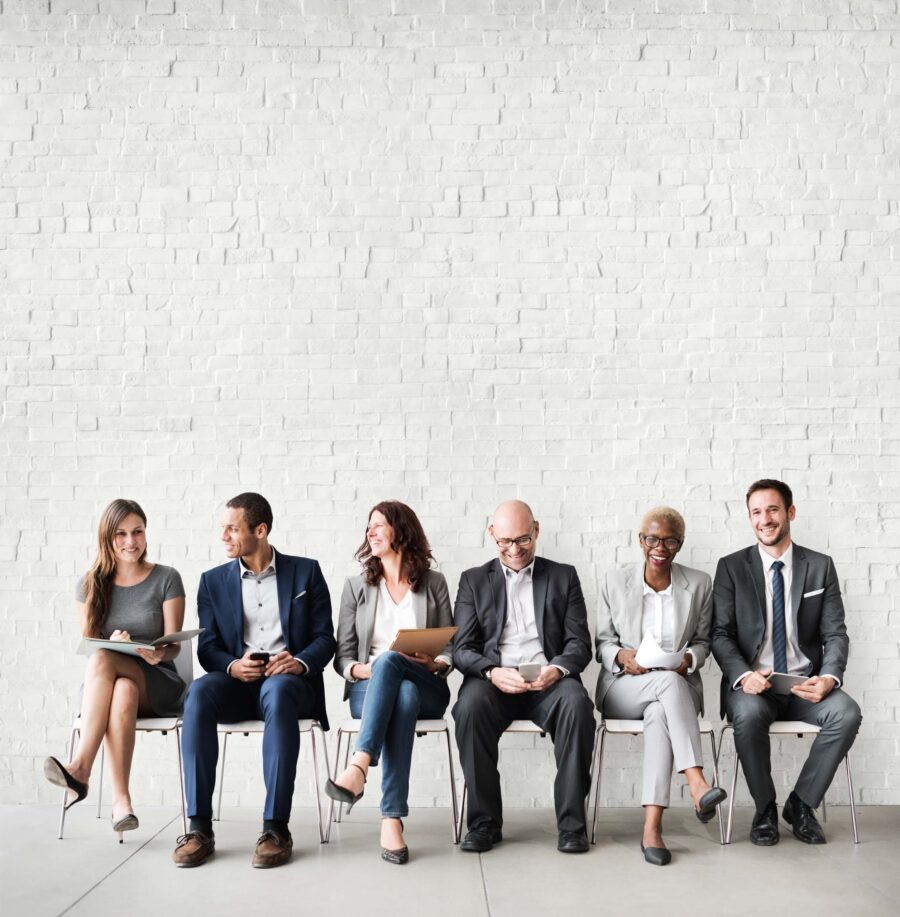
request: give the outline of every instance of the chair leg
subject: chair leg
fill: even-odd
[[[350,749],[351,742],[350,737],[350,733],[346,733],[347,737],[344,753],[343,764],[345,771],[349,765]],[[337,816],[334,820],[339,823],[342,821],[343,807],[344,806],[343,802],[339,802],[337,808]],[[335,771],[335,776],[337,776],[337,765]]]
[[[223,735],[221,759],[220,764],[218,784],[219,784],[218,801],[215,818],[216,821],[220,821],[224,779],[225,763],[229,733],[225,732]]]
[[[849,752],[845,757],[845,764],[851,812],[851,816],[854,840],[854,844],[859,844],[859,839],[856,808],[853,789]]]
[[[595,765],[596,771],[594,795],[594,805],[592,823],[591,840],[591,844],[596,844],[596,832],[599,810],[599,806],[604,749],[607,731],[605,726],[602,722],[597,729],[595,739]]]
[[[177,755],[180,794],[181,798],[181,813],[183,828],[183,834],[187,835],[188,831],[186,809],[185,789],[182,752],[180,731],[181,733],[181,726],[179,722],[175,728],[175,732]]]
[[[73,725],[70,734],[68,746],[68,754],[66,758],[67,763],[73,758],[76,741],[76,735],[80,740],[80,729],[77,725]],[[63,789],[63,793],[58,832],[58,839],[63,839],[64,835],[64,827],[66,815],[66,808],[68,792]]]
[[[101,819],[101,810],[103,786],[103,781],[105,761],[105,740],[101,742],[100,753],[100,765],[99,778],[97,782],[97,812],[96,817]]]
[[[315,724],[310,728],[311,747],[314,773],[315,793],[318,821],[320,839],[320,843],[324,844],[328,842],[328,838],[323,821],[323,815],[320,792],[320,782],[318,760],[318,752],[315,733],[317,728],[322,728]],[[324,730],[322,731],[323,747],[325,754],[327,763],[327,752],[324,741]]]
[[[337,731],[336,750],[334,769],[334,776],[336,778],[340,764],[340,758],[343,740],[344,732],[339,726]],[[328,812],[328,837],[330,841],[331,828],[334,821],[340,821],[335,816],[335,800],[330,798]]]
[[[456,792],[455,774],[449,729],[445,728],[444,733],[447,747],[449,774],[449,786],[451,802],[451,830],[452,842],[455,844],[459,843],[458,822],[458,808]]]
[[[719,787],[718,762],[718,753],[715,739],[714,730],[710,729],[709,735],[711,747],[713,775],[713,786]],[[717,807],[717,816],[719,828],[720,840],[720,846],[725,844],[724,827],[724,823],[721,802]]]
[[[456,833],[456,841],[458,844],[461,838],[465,815],[465,811],[467,798],[467,785],[464,776],[462,787]]]
[[[734,766],[731,787],[729,795],[729,802],[727,822],[725,837],[725,844],[730,845],[732,837],[733,823],[733,813],[738,772],[740,768],[740,761],[735,747],[734,754]],[[726,730],[730,730],[733,736],[733,728],[730,724],[726,724],[722,729],[720,734],[719,753],[721,755],[724,745],[724,735]]]

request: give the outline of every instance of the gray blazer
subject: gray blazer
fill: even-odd
[[[713,597],[714,615],[712,642],[714,655],[723,672],[721,701],[724,718],[726,692],[737,679],[752,669],[765,636],[766,620],[766,594],[763,568],[758,549],[755,545],[720,559],[716,572]],[[811,663],[810,675],[831,674],[842,683],[849,652],[849,641],[844,620],[844,610],[836,571],[831,557],[793,544],[791,607],[795,610],[799,648]]]
[[[378,602],[379,587],[367,585],[360,574],[348,578],[345,583],[341,599],[337,632],[337,649],[333,668],[343,677],[348,663],[368,661]],[[412,604],[417,627],[447,627],[453,625],[452,612],[447,584],[444,575],[434,570],[428,570],[418,590],[412,593]],[[440,655],[452,660],[451,644],[447,645]],[[349,695],[349,682],[345,685],[344,700]]]
[[[621,648],[637,649],[642,641],[641,625],[643,606],[644,563],[640,562],[609,571],[603,581],[597,618],[596,644],[596,658],[602,665],[596,691],[596,706],[600,710],[606,692],[617,677],[615,658]],[[676,646],[685,645],[695,661],[694,671],[686,676],[688,684],[698,694],[703,711],[703,692],[700,671],[709,653],[712,610],[712,586],[710,577],[703,572],[673,562],[671,573],[675,616]]]

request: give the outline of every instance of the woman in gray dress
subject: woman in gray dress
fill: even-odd
[[[138,649],[139,657],[108,650],[97,650],[89,659],[82,693],[81,738],[74,757],[64,766],[53,756],[44,761],[44,775],[49,781],[70,791],[70,806],[86,797],[93,762],[105,737],[112,788],[112,825],[121,840],[121,832],[138,828],[138,820],[132,811],[129,783],[137,717],[169,714],[179,710],[186,686],[173,665],[181,644],[169,644],[153,650]],[[79,582],[75,598],[84,636],[121,641],[147,642],[182,629],[186,596],[179,573],[173,568],[147,562],[146,515],[136,502],[119,498],[106,507],[99,523],[97,555],[90,569]]]

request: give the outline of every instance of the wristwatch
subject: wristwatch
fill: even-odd
[[[481,675],[485,680],[490,681],[490,674],[496,666],[492,665],[489,665],[482,670]]]

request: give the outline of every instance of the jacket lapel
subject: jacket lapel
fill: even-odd
[[[498,643],[506,622],[507,610],[507,599],[505,577],[502,566],[499,560],[495,560],[492,564],[489,574],[492,592],[496,627],[495,636]]]
[[[427,618],[427,585],[423,583],[423,588],[411,593],[411,603],[415,618],[417,628],[423,628],[427,627],[426,616]]]
[[[226,573],[226,593],[231,601],[230,614],[235,640],[232,650],[238,657],[243,656],[244,650],[243,643],[244,637],[243,614],[243,604],[240,561],[236,559],[231,564]]]
[[[279,615],[281,623],[283,639],[289,651],[293,653],[294,649],[291,645],[290,617],[292,592],[294,578],[295,566],[286,556],[280,555],[273,549],[273,557],[275,561],[277,590],[279,606]]]
[[[672,650],[678,650],[687,643],[691,635],[685,633],[690,613],[692,596],[687,579],[678,565],[673,565],[672,581],[673,587],[673,597],[675,616],[675,626],[674,630],[675,642]]]
[[[791,606],[794,620],[798,622],[805,583],[808,564],[804,550],[795,544],[793,548]],[[799,631],[799,623],[796,630]]]
[[[544,640],[544,616],[548,586],[548,579],[545,566],[541,558],[536,558],[532,572],[533,590],[533,599],[537,632],[543,646]]]
[[[756,597],[759,615],[759,620],[764,632],[766,620],[766,603],[765,576],[758,548],[754,545],[748,549],[747,556],[750,577],[752,581]]]

